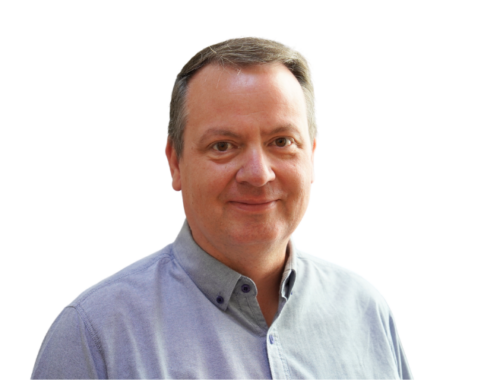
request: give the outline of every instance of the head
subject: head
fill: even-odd
[[[301,65],[291,59],[271,60],[270,56],[285,56],[277,51],[285,51],[297,58],[298,54],[275,42],[252,39],[241,39],[215,45],[200,52],[184,67],[176,82],[172,102],[179,110],[173,111],[170,127],[177,122],[183,128],[170,132],[166,150],[175,190],[182,191],[185,212],[195,241],[209,253],[229,265],[220,252],[241,252],[243,247],[253,247],[258,251],[276,246],[283,248],[305,213],[309,199],[310,187],[313,180],[313,155],[315,147],[315,128],[311,126],[312,89],[304,59],[300,57]],[[218,56],[219,49],[225,53]]]
[[[170,119],[168,129],[168,137],[175,148],[178,157],[182,156],[183,150],[183,140],[187,117],[186,102],[186,96],[189,82],[196,72],[208,65],[213,64],[223,67],[241,68],[256,65],[280,63],[289,69],[301,86],[306,102],[309,134],[311,141],[315,140],[317,131],[316,127],[314,105],[314,91],[309,68],[306,60],[300,53],[278,42],[257,38],[239,38],[225,41],[205,48],[192,57],[177,76],[172,93],[170,108]]]

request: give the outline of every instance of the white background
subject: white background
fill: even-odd
[[[472,379],[498,376],[499,306],[500,201],[500,11],[494,2],[470,1],[442,2],[255,1],[247,2],[99,1],[3,1],[0,6],[0,163],[1,340],[2,374],[5,378],[28,378],[44,335],[62,308],[89,286],[173,241],[184,220],[180,194],[172,191],[164,146],[166,142],[170,94],[175,76],[191,56],[208,45],[233,37],[254,36],[274,39],[301,51],[310,62],[316,91],[319,134],[312,199],[307,213],[295,236],[298,247],[362,274],[380,290],[391,306],[414,375],[421,379],[435,378]]]

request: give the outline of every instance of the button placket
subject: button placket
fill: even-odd
[[[274,329],[269,329],[267,336],[267,347],[269,362],[273,378],[288,379],[290,378],[290,372],[285,357],[283,356],[282,347],[281,349],[277,331]]]

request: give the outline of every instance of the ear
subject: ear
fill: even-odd
[[[311,162],[312,166],[312,172],[311,183],[313,183],[315,178],[314,165],[314,156],[316,148],[316,140],[315,138],[312,144]]]
[[[174,190],[179,191],[181,190],[181,178],[179,162],[176,151],[170,138],[168,138],[165,152],[168,160],[169,165],[172,178],[172,186]]]

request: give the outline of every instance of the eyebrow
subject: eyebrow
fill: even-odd
[[[285,125],[277,127],[266,133],[264,134],[266,135],[270,135],[282,133],[288,133],[292,132],[296,133],[300,135],[300,130],[295,125],[291,124],[286,124],[288,125]]]
[[[239,138],[241,136],[240,135],[234,132],[227,129],[221,128],[210,128],[201,136],[199,140],[200,142],[204,141],[210,137],[213,136],[223,136],[235,138]]]
[[[235,132],[224,128],[210,128],[200,137],[199,142],[204,141],[212,136],[222,136],[234,138],[236,139],[241,137],[241,134]],[[299,129],[295,125],[290,124],[286,125],[280,126],[269,131],[264,133],[264,135],[272,135],[282,133],[288,133],[292,132],[300,134]]]

